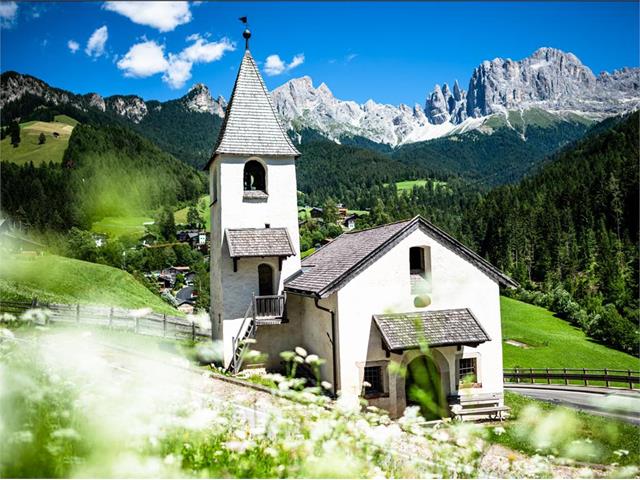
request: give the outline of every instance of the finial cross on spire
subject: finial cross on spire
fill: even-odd
[[[239,19],[245,26],[246,27],[243,33],[243,37],[245,38],[245,49],[249,51],[249,40],[251,36],[251,33],[248,27],[248,20],[247,16],[244,16],[239,18]]]

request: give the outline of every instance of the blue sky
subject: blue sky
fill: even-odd
[[[248,15],[252,32],[251,51],[263,70],[268,87],[273,88],[296,76],[311,75],[316,86],[324,81],[337,97],[363,102],[370,98],[384,103],[422,103],[435,84],[458,80],[465,90],[474,67],[484,60],[498,57],[523,58],[544,45],[574,52],[594,73],[639,64],[639,5],[634,2],[625,3],[419,2],[395,3],[376,2],[260,3],[205,2],[190,4],[131,5],[127,2],[105,3],[25,3],[1,2],[0,7],[0,68],[32,74],[52,85],[80,93],[137,94],[145,99],[165,100],[181,96],[196,82],[206,83],[214,95],[229,96],[244,47],[239,16]]]

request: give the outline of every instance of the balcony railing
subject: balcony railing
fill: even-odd
[[[284,317],[285,309],[285,295],[268,295],[264,296],[254,296],[254,315],[256,319],[281,319]]]

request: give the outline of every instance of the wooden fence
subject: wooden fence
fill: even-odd
[[[51,303],[43,303],[34,299],[30,302],[17,302],[0,300],[0,312],[10,313],[19,316],[30,309],[41,309],[47,312],[38,323],[54,323],[97,326],[128,331],[139,334],[180,340],[189,339],[194,341],[211,338],[211,329],[202,327],[186,318],[152,312],[141,315],[135,310],[129,310],[119,307],[99,306],[75,304],[75,305]]]
[[[515,368],[503,370],[504,383],[539,383],[569,385],[578,383],[585,386],[592,385],[606,386],[607,387],[614,385],[623,385],[631,389],[637,388],[640,383],[640,371],[628,370],[606,369],[533,368]]]

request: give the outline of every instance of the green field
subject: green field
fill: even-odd
[[[24,164],[32,161],[36,165],[43,163],[52,162],[57,163],[61,162],[65,151],[68,145],[69,139],[74,127],[69,123],[74,120],[69,117],[64,116],[61,121],[51,122],[32,121],[21,124],[21,143],[15,148],[11,145],[9,136],[0,142],[0,155],[3,161],[7,161],[19,164]],[[44,133],[46,138],[46,142],[40,146],[39,141],[40,133]],[[58,134],[58,138],[54,136],[54,132]]]
[[[91,232],[99,233],[103,233],[112,238],[123,237],[128,237],[136,239],[142,236],[145,232],[145,227],[144,223],[149,222],[153,222],[153,218],[140,216],[128,216],[126,217],[104,217],[99,221],[92,224]]]
[[[23,300],[30,300],[35,297],[44,302],[71,303],[117,306],[128,308],[151,308],[155,311],[176,315],[180,313],[151,292],[137,281],[128,273],[116,268],[53,255],[46,255],[34,257],[24,257],[16,255],[4,257],[0,265],[0,297],[4,299]]]
[[[397,182],[395,183],[398,193],[398,194],[405,193],[410,193],[414,187],[426,187],[428,180],[424,179],[420,179],[418,180],[410,180]],[[447,182],[442,181],[432,180],[434,189],[437,188],[442,188],[447,186]],[[390,184],[385,184],[386,187]]]
[[[206,226],[207,231],[210,231],[210,199],[209,195],[204,195],[199,198],[197,205],[198,211],[201,217],[205,220]],[[183,224],[183,225],[187,223],[187,217],[189,206],[181,209],[174,212],[175,221],[177,225]]]
[[[501,305],[503,344],[503,358],[504,368],[522,367],[527,368],[579,368],[640,369],[640,360],[628,354],[607,347],[591,340],[582,331],[563,320],[556,317],[546,309],[501,296]],[[507,339],[527,344],[527,348],[520,347],[504,343]]]

